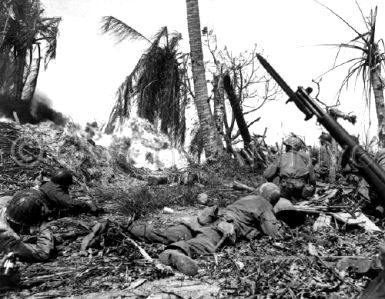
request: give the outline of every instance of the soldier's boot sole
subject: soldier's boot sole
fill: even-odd
[[[192,276],[196,275],[198,272],[198,268],[197,264],[193,259],[188,256],[177,250],[169,249],[167,249],[159,255],[159,258],[160,262],[166,265],[170,266],[187,275]]]

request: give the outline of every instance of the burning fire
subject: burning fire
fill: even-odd
[[[114,134],[110,135],[99,133],[94,139],[95,143],[116,152],[123,154],[126,158],[127,162],[138,168],[146,168],[155,171],[161,169],[175,167],[179,169],[187,167],[188,163],[186,156],[177,149],[171,145],[169,138],[155,129],[153,125],[146,120],[136,117],[130,119],[115,130]]]

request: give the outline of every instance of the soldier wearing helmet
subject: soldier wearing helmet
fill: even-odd
[[[58,217],[61,215],[74,215],[82,213],[91,212],[96,212],[100,210],[92,203],[85,202],[78,200],[71,199],[69,192],[69,188],[73,183],[73,178],[71,172],[65,169],[60,169],[55,172],[50,181],[44,183],[40,186],[40,190],[42,194],[43,199],[46,204],[48,209],[51,216]]]
[[[161,263],[174,267],[178,270],[187,275],[196,275],[198,271],[198,266],[194,259],[198,256],[206,254],[212,254],[218,250],[225,240],[233,244],[242,239],[251,240],[263,233],[274,238],[281,238],[283,235],[283,228],[279,220],[275,217],[273,207],[277,203],[280,198],[280,191],[279,187],[272,183],[264,183],[258,188],[257,195],[252,194],[241,198],[224,208],[220,209],[217,206],[207,207],[196,217],[182,220],[182,223],[163,229],[157,229],[145,224],[134,224],[129,228],[128,233],[134,238],[141,241],[155,243],[160,243],[167,245],[166,250],[160,254],[159,259]]]
[[[0,209],[0,253],[4,253],[13,252],[15,256],[24,261],[43,261],[48,259],[54,247],[53,235],[45,224],[46,214],[47,208],[44,202],[41,200],[39,191],[33,190],[21,191],[17,192],[7,204]],[[37,236],[36,243],[24,243],[18,234],[28,232],[33,227],[39,228],[39,232]]]
[[[329,170],[331,161],[330,151],[331,151],[330,147],[332,140],[332,138],[330,134],[323,132],[322,133],[319,137],[320,144],[317,164],[315,166],[314,170],[317,177],[320,181],[327,182],[329,174]]]
[[[300,150],[305,146],[303,141],[296,136],[291,136],[283,142],[287,151],[280,156],[270,165],[266,169],[263,174],[267,181],[273,181],[281,186],[281,196],[290,200],[295,201],[309,197],[313,195],[315,190],[315,179],[314,172],[310,157]]]

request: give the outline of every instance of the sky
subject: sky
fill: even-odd
[[[181,45],[182,51],[189,52],[187,25],[186,2],[182,0],[42,0],[47,17],[58,16],[62,17],[58,42],[57,57],[39,77],[38,89],[51,99],[56,109],[72,117],[74,121],[84,124],[89,121],[106,121],[114,104],[116,91],[120,84],[131,71],[148,44],[137,41],[127,41],[117,44],[110,36],[100,34],[100,21],[103,16],[111,15],[123,21],[147,37],[151,37],[163,26],[167,26],[170,31],[179,31],[183,38]],[[298,86],[314,86],[311,81],[332,67],[338,48],[319,45],[349,42],[356,34],[326,9],[312,0],[199,0],[201,26],[214,30],[220,48],[225,46],[234,54],[252,49],[255,43],[263,54],[294,90]],[[308,144],[315,144],[322,130],[314,121],[304,122],[304,115],[291,103],[286,105],[284,96],[274,103],[270,103],[257,113],[262,119],[252,127],[252,132],[261,134],[267,126],[267,143],[273,143],[292,132],[304,137]],[[359,83],[355,89],[353,81],[348,91],[342,94],[340,109],[346,112],[354,112],[358,117],[358,124],[354,126],[341,122],[351,133],[363,135],[368,123],[368,109],[363,105],[362,88]],[[322,2],[348,20],[353,26],[362,31],[365,29],[361,14],[354,0],[323,0]],[[335,103],[337,92],[347,69],[331,73],[321,79],[319,98],[329,104]],[[380,0],[362,0],[358,2],[367,16],[371,8],[378,6],[377,38],[384,37],[385,10]],[[371,134],[375,133],[376,122],[373,105],[370,117],[372,121]],[[341,54],[342,58],[358,54],[346,52]]]

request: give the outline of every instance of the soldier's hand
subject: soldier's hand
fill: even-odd
[[[224,234],[230,242],[234,244],[236,240],[236,236],[235,229],[233,224],[225,221],[221,221],[216,228]]]

